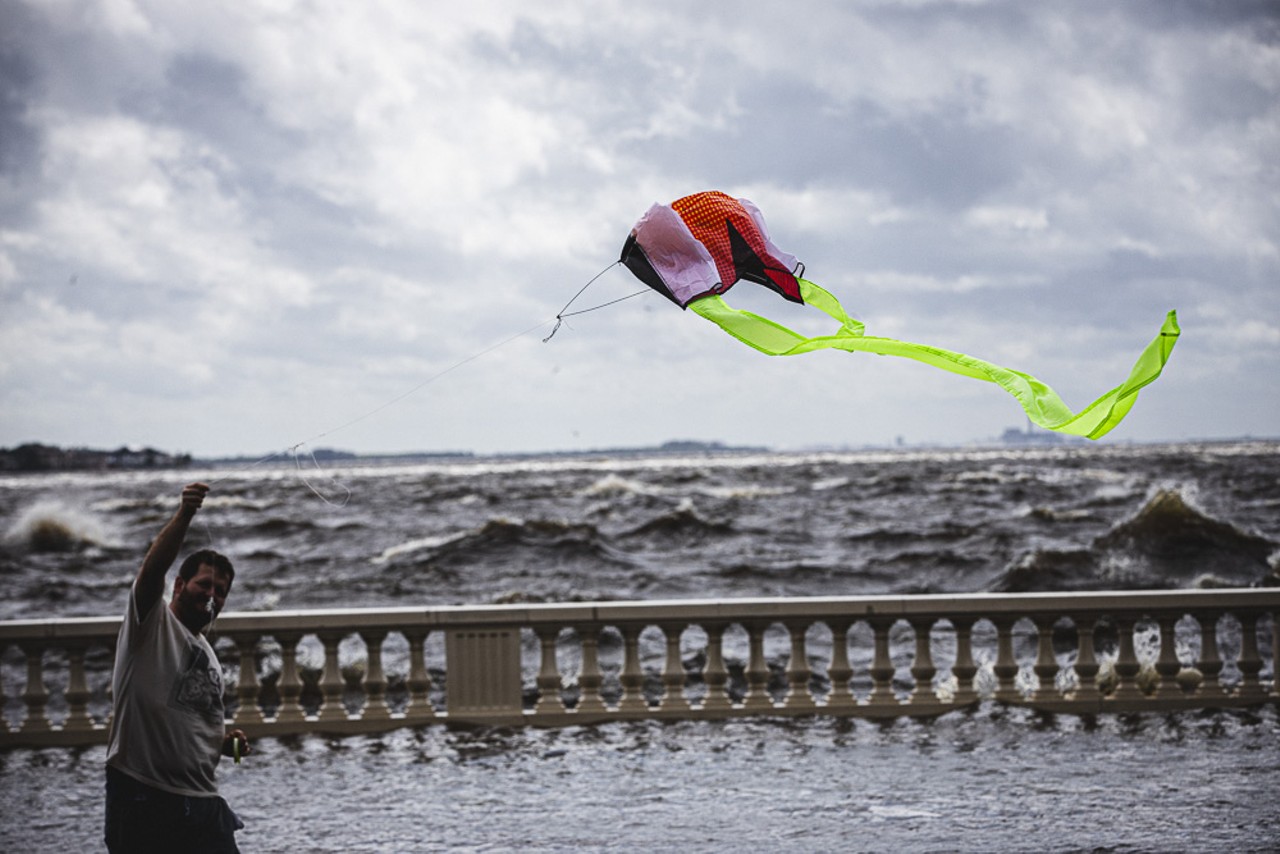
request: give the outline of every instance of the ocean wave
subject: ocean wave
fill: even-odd
[[[40,501],[20,512],[4,536],[7,543],[36,552],[72,552],[95,546],[118,548],[120,544],[97,517],[58,501]]]
[[[1095,548],[1130,555],[1157,572],[1184,580],[1211,573],[1248,583],[1269,569],[1269,559],[1278,544],[1265,538],[1242,530],[1230,523],[1208,517],[1186,500],[1182,491],[1175,489],[1159,489],[1133,517],[1122,522],[1094,542]]]
[[[247,530],[255,534],[270,534],[281,535],[309,530],[313,530],[317,527],[316,523],[310,520],[294,519],[279,517],[269,517],[246,527]]]
[[[910,549],[872,559],[866,562],[865,570],[873,570],[897,578],[917,577],[923,579],[939,574],[951,575],[983,569],[988,566],[988,556],[958,549],[940,548],[923,549]]]
[[[1213,586],[1245,587],[1269,583],[1267,579],[1275,576],[1276,543],[1205,514],[1189,502],[1183,489],[1161,486],[1136,513],[1093,540],[1088,547],[1069,549],[1042,548],[1023,554],[987,587],[994,592],[1034,592],[1118,589],[1170,589]]]
[[[783,562],[775,564],[760,562],[740,562],[716,568],[715,574],[721,578],[740,581],[754,579],[784,580],[788,582],[803,582],[807,580],[825,580],[849,573],[846,568],[813,563],[803,562],[799,563]]]
[[[250,560],[257,561],[266,561],[277,562],[285,560],[285,556],[280,552],[274,549],[268,548],[256,548],[246,552],[245,557]]]
[[[89,506],[92,511],[100,513],[122,513],[141,510],[154,510],[156,502],[154,498],[109,497],[99,500]]]
[[[665,489],[631,478],[623,477],[612,472],[596,480],[584,489],[581,494],[586,497],[625,498],[631,496],[643,496],[648,497],[667,493]]]
[[[466,536],[465,532],[444,536],[428,537],[416,539],[387,548],[372,560],[373,564],[384,564],[408,555],[424,550],[433,551],[453,541],[459,540]]]
[[[880,526],[855,530],[844,535],[842,540],[851,544],[875,546],[892,546],[904,543],[937,542],[953,542],[966,539],[980,532],[972,525],[954,521],[947,521],[923,530],[918,530]]]
[[[548,562],[582,559],[601,560],[616,563],[631,563],[631,558],[609,543],[594,525],[541,519],[525,520],[494,518],[478,528],[447,536],[423,538],[392,547],[384,551],[374,562],[382,564],[394,564],[410,557],[415,565],[450,563],[491,563],[517,559],[526,563],[534,556],[540,556]]]
[[[501,596],[647,598],[974,592],[985,589],[1072,590],[1278,584],[1280,444],[1232,449],[1102,445],[1079,449],[774,454],[745,457],[586,458],[505,464],[434,464],[409,470],[369,466],[350,476],[356,499],[340,509],[315,500],[292,470],[222,474],[193,529],[188,548],[209,544],[232,555],[237,567],[236,602],[271,593],[287,608],[489,602]],[[0,573],[16,602],[10,614],[118,614],[147,542],[172,514],[181,484],[203,476],[186,472],[0,477]],[[34,534],[31,509],[45,501],[55,524],[47,541]]]
[[[734,525],[724,522],[714,522],[703,518],[694,508],[691,502],[684,502],[675,509],[645,522],[619,535],[619,539],[628,541],[637,540],[655,540],[669,549],[675,542],[686,545],[709,538],[730,536],[735,533]]]
[[[1097,576],[1097,558],[1091,550],[1085,549],[1066,550],[1046,549],[1026,553],[987,586],[987,591],[1003,593],[1039,592],[1074,592],[1100,589]]]
[[[242,530],[247,534],[255,536],[267,536],[279,538],[295,535],[316,533],[327,534],[341,532],[348,533],[363,531],[367,526],[365,522],[359,520],[346,518],[321,519],[311,518],[292,518],[280,516],[270,516],[262,520],[246,525]]]
[[[796,490],[792,487],[774,487],[751,483],[730,486],[705,486],[695,489],[696,493],[707,497],[725,500],[732,500],[736,499],[751,500],[784,496],[793,494]]]
[[[133,580],[133,574],[101,576],[94,573],[97,561],[86,555],[81,563],[63,564],[56,575],[46,571],[41,566],[31,567],[37,571],[18,572],[6,578],[6,600],[0,607],[0,619],[17,619],[54,611],[65,616],[94,616],[123,613],[128,590]]]
[[[1081,508],[1067,509],[1059,509],[1048,507],[1024,507],[1019,515],[1040,521],[1059,523],[1097,522],[1098,518],[1091,510]]]

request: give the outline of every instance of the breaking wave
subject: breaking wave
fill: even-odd
[[[4,536],[7,543],[36,553],[74,552],[95,546],[109,547],[117,545],[96,517],[56,501],[43,501],[33,505],[20,513]]]
[[[394,564],[410,558],[416,564],[443,562],[457,564],[501,562],[518,558],[524,561],[539,557],[560,561],[585,558],[626,563],[626,557],[608,542],[593,524],[543,520],[517,520],[497,518],[488,521],[482,527],[451,536],[423,538],[394,546],[381,553],[373,562],[381,564]]]
[[[1111,589],[1173,589],[1191,587],[1244,587],[1274,584],[1276,543],[1205,514],[1188,501],[1182,489],[1165,488],[1157,489],[1136,514],[1114,526],[1083,549],[1039,549],[1023,555],[987,588],[996,592],[1076,591]]]
[[[693,542],[732,535],[736,531],[730,523],[709,521],[698,514],[691,503],[685,503],[671,511],[646,521],[621,535],[621,539],[629,541],[642,540],[660,542],[669,547],[674,540],[687,545]]]

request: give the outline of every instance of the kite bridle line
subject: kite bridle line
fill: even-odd
[[[566,311],[593,283],[622,262],[620,259],[612,263],[589,280],[565,305],[555,317],[555,325],[549,335],[543,339],[543,343],[548,343],[560,328],[565,318],[589,313],[626,300],[652,292],[652,289],[644,289],[589,308],[571,312]]]

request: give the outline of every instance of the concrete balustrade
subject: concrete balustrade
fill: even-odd
[[[566,726],[615,720],[720,718],[745,715],[934,716],[987,699],[1054,712],[1083,713],[1235,707],[1280,702],[1275,670],[1280,589],[1240,590],[705,600],[390,609],[365,609],[223,614],[212,636],[226,675],[230,720],[254,736],[300,733],[366,733],[426,724]],[[0,622],[0,699],[4,713],[0,746],[90,744],[105,741],[111,665],[118,617]]]

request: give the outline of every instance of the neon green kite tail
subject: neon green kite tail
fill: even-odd
[[[688,307],[742,342],[769,355],[793,355],[824,349],[867,352],[914,359],[947,371],[998,384],[1017,399],[1032,422],[1044,428],[1061,433],[1098,439],[1119,424],[1135,403],[1139,390],[1159,377],[1180,334],[1175,311],[1169,311],[1159,334],[1143,351],[1126,380],[1075,414],[1052,388],[1032,376],[954,351],[890,338],[864,336],[864,324],[849,317],[835,297],[809,280],[799,279],[804,301],[827,314],[841,325],[833,335],[807,337],[759,315],[728,306],[718,294],[692,301]]]

